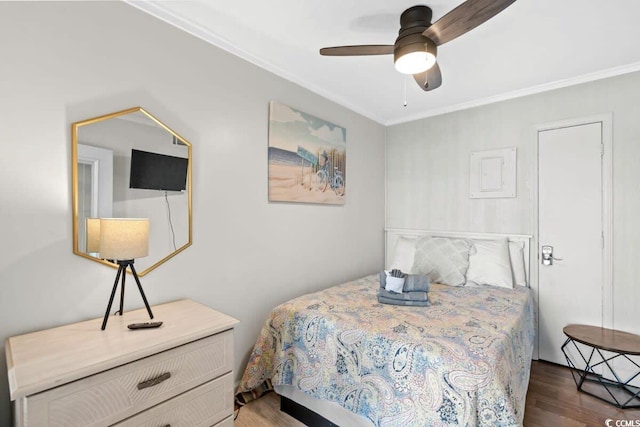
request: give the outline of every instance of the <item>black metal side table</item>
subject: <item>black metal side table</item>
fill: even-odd
[[[561,347],[571,371],[578,390],[611,404],[621,409],[632,408],[640,408],[640,388],[629,384],[640,376],[640,360],[634,356],[640,356],[640,335],[594,326],[573,324],[564,327],[563,332],[568,338]],[[627,365],[634,369],[635,373],[625,380],[621,379],[615,369],[619,369],[621,365],[615,366],[614,360],[619,358],[628,361]],[[576,362],[570,359],[567,346],[575,348],[584,365],[584,370],[577,368]],[[591,348],[584,353],[576,343],[580,343]],[[588,384],[598,384],[594,387]]]

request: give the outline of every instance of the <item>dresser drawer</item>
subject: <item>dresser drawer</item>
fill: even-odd
[[[222,377],[205,384],[171,399],[125,421],[115,425],[119,427],[210,427],[221,421],[233,415],[233,381],[232,374],[230,373]]]
[[[85,427],[110,425],[131,416],[231,371],[233,362],[233,332],[230,330],[181,346],[154,355],[26,398],[25,406],[28,410],[24,421],[26,426]]]

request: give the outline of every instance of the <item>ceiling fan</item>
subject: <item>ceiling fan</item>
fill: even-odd
[[[517,0],[467,0],[432,24],[432,10],[427,6],[420,5],[409,8],[401,14],[399,35],[393,45],[366,45],[327,47],[320,49],[320,54],[326,56],[356,56],[393,54],[395,66],[398,71],[405,74],[412,74],[415,80],[423,90],[430,91],[440,86],[442,82],[442,75],[436,59],[437,47],[462,35],[488,20]]]

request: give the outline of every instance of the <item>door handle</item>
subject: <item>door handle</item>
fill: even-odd
[[[553,261],[562,261],[562,259],[561,258],[557,258],[553,256],[553,247],[549,245],[543,245],[541,248],[542,258],[542,262],[541,260],[542,265],[549,266],[553,265]]]

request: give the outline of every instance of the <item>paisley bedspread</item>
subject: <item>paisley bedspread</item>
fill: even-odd
[[[275,308],[267,320],[257,340],[238,391],[248,391],[260,386],[269,378],[274,385],[292,385],[313,397],[335,402],[347,409],[369,419],[377,426],[503,426],[522,425],[534,338],[533,304],[530,289],[521,287],[510,289],[495,287],[455,287],[433,284],[429,293],[430,307],[407,307],[379,304],[375,296],[379,285],[377,275],[364,278],[293,299]]]

